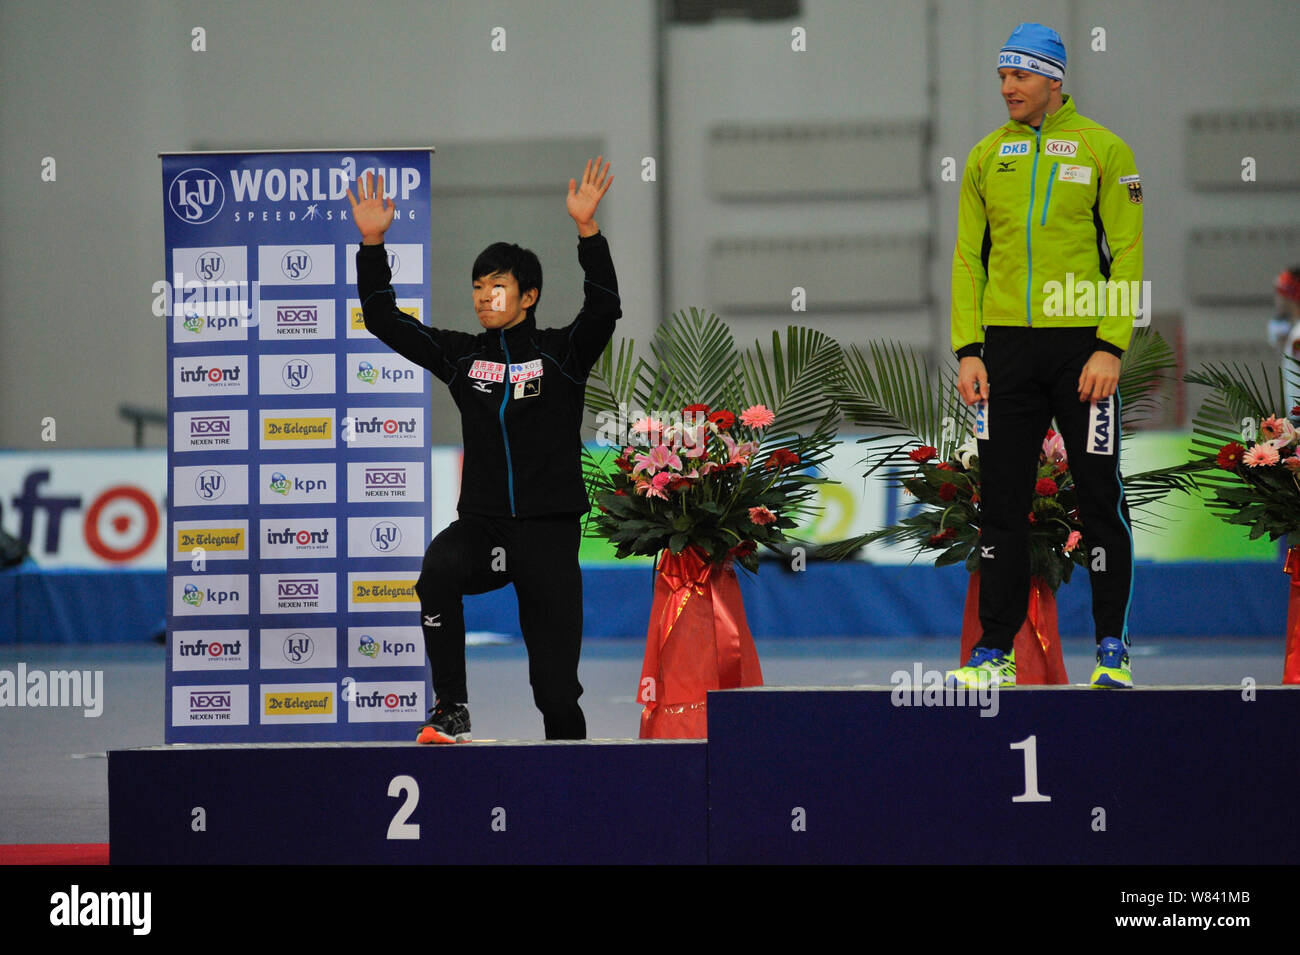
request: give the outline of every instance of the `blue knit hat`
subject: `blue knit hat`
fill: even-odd
[[[998,68],[1013,68],[1041,74],[1051,78],[1063,80],[1066,63],[1066,51],[1062,40],[1057,32],[1041,24],[1025,22],[1018,25],[998,55]]]

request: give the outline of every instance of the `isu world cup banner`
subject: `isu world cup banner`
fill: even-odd
[[[386,348],[366,330],[356,295],[355,254],[359,241],[346,192],[368,171],[380,175],[398,210],[386,241],[399,308],[427,321],[431,150],[163,154],[162,158],[165,227],[168,445],[166,741],[170,743],[408,739],[425,716],[429,698],[415,584],[430,533],[430,375]]]

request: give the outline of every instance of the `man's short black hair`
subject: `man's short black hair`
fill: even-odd
[[[542,272],[539,259],[533,251],[512,243],[497,242],[484,249],[475,260],[472,270],[472,280],[496,273],[511,273],[516,280],[521,298],[529,289],[536,289],[539,303],[542,289]],[[537,301],[526,310],[529,317],[533,317]]]

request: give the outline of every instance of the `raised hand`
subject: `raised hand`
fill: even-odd
[[[580,237],[594,235],[598,230],[594,217],[598,205],[612,183],[612,176],[608,176],[610,165],[607,161],[601,170],[601,155],[593,161],[588,159],[580,186],[575,179],[570,179],[566,204],[568,213],[574,220],[577,225]]]
[[[383,243],[385,231],[390,227],[395,215],[395,203],[390,197],[386,205],[383,197],[383,175],[379,174],[377,187],[373,187],[373,173],[367,171],[364,180],[358,180],[358,191],[361,197],[359,202],[350,188],[346,191],[351,204],[353,219],[361,233],[363,244],[371,245]]]

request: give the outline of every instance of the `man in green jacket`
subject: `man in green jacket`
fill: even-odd
[[[1014,636],[1026,618],[1029,587],[1028,530],[1040,447],[1054,417],[1064,438],[1089,560],[1098,650],[1092,686],[1131,687],[1127,617],[1132,594],[1132,537],[1119,469],[1119,363],[1141,311],[1142,189],[1132,151],[1114,133],[1076,112],[1075,102],[1061,91],[1067,55],[1058,33],[1042,25],[1024,22],[1013,33],[998,56],[998,74],[1010,121],[983,138],[969,154],[962,180],[958,232],[953,264],[951,344],[959,359],[959,393],[968,404],[979,403],[977,419],[981,476],[980,615],[982,634],[967,665],[947,674],[950,685],[1015,684]]]

